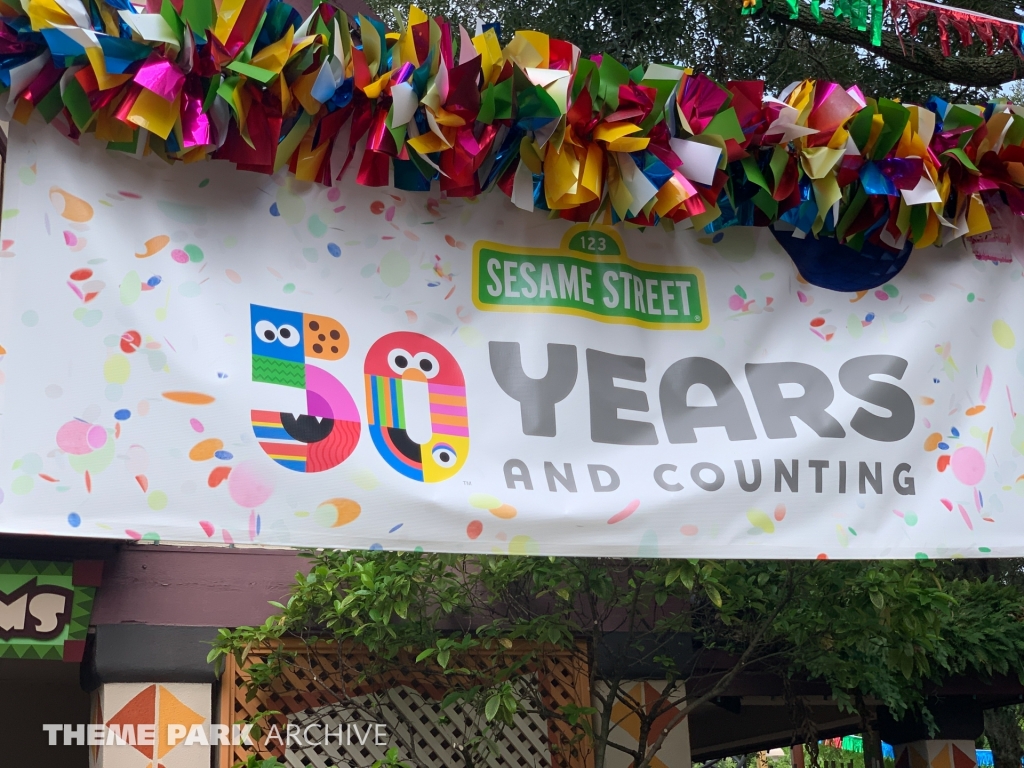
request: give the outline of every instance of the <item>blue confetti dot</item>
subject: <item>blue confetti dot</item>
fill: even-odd
[[[230,460],[233,458],[233,454],[224,450],[220,450],[215,452],[214,456],[220,460]]]
[[[261,516],[257,514],[256,519],[256,534],[259,535],[261,531]]]
[[[218,372],[217,374],[218,378],[223,379],[224,379],[228,378],[228,374],[223,372]]]
[[[873,313],[869,313],[865,316],[865,320],[870,323],[871,322],[875,319],[875,314]]]
[[[379,543],[374,543],[368,548],[372,551],[383,551],[383,546]]]
[[[80,526],[81,522],[81,516],[77,513],[73,512],[68,515],[67,519],[68,523],[71,527],[76,528]]]
[[[405,524],[401,523],[396,525],[388,531],[390,532],[388,533],[393,533],[401,528],[401,527]]]
[[[716,244],[720,242],[724,237],[724,233],[722,232],[718,232],[713,236],[712,241],[712,242]]]
[[[327,248],[330,255],[336,258],[340,257],[341,253],[341,249],[337,244],[333,243],[328,243]]]
[[[951,433],[953,437],[960,437],[960,434],[957,428],[953,427],[951,429]]]
[[[270,206],[269,211],[271,215],[275,217],[280,216],[280,213],[276,202]]]
[[[947,450],[949,449],[949,445],[947,443],[943,442],[939,442],[937,446],[939,449],[943,450]]]
[[[936,384],[940,383],[940,380],[937,378],[933,378],[933,383],[937,383]]]
[[[129,419],[131,415],[130,410],[126,409],[121,409],[114,412],[114,417],[119,421],[124,421]]]
[[[427,283],[428,287],[436,287],[440,285],[440,283],[436,281],[432,281]]]
[[[162,282],[162,278],[158,275],[154,275],[147,280],[147,284],[151,287],[156,287]]]

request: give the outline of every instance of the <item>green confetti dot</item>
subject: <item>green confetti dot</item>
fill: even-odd
[[[743,299],[745,300],[748,298],[746,293],[742,286],[738,285],[734,289],[735,293]]]
[[[967,295],[967,299],[968,303],[973,303],[975,299],[975,294],[972,292]]]
[[[287,294],[293,293],[297,287],[292,283],[288,283],[283,286],[283,292]]]
[[[848,527],[848,529],[847,529],[852,535],[856,536],[858,535],[856,531],[852,527]]]
[[[899,294],[899,290],[894,285],[890,284],[885,284],[882,289],[890,298],[896,298]]]
[[[15,217],[19,214],[19,209],[5,209],[0,217],[3,220],[7,220]]]
[[[202,250],[198,245],[190,244],[185,246],[183,250],[188,254],[189,258],[192,263],[197,263],[202,262],[204,258],[204,254]]]
[[[315,214],[310,216],[307,223],[308,230],[313,236],[319,238],[326,234],[327,226],[319,216]]]
[[[211,179],[207,178],[201,181],[198,186],[201,188],[205,187],[209,184],[210,180]]]
[[[907,525],[912,527],[917,524],[918,518],[916,514],[912,512],[909,512],[904,514],[904,520]]]
[[[979,552],[985,553],[989,553],[992,551],[991,548],[987,547],[979,547]]]
[[[155,543],[159,543],[161,539],[159,534],[155,532],[148,532],[142,536],[142,541],[150,541]]]
[[[929,558],[927,554],[922,552],[919,552],[915,554],[915,559],[924,560],[930,559]]]
[[[151,492],[147,498],[148,505],[152,510],[157,511],[164,509],[167,506],[168,500],[167,494],[162,491],[156,490]]]
[[[19,495],[25,495],[32,491],[34,483],[34,477],[27,475],[22,475],[14,479],[11,489],[14,494]]]
[[[760,275],[760,280],[765,281],[771,280],[774,276],[774,272],[765,272]]]

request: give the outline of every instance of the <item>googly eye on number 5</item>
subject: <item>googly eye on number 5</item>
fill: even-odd
[[[396,332],[378,339],[367,352],[364,365],[370,433],[377,451],[389,465],[404,476],[423,482],[439,482],[453,477],[466,462],[469,446],[469,428],[464,375],[457,361],[444,346],[427,336],[410,332]],[[403,395],[403,384],[410,381],[427,382],[432,437],[424,444],[414,442],[407,433],[406,399]]]

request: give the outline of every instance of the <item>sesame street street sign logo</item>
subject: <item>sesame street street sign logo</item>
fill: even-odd
[[[520,312],[544,312],[576,315],[611,323],[627,324],[651,329],[702,330],[708,326],[707,302],[703,273],[692,267],[640,264],[629,259],[618,233],[609,228],[580,225],[567,231],[559,250],[517,247],[484,241],[475,244],[473,259],[473,300],[476,308],[487,311]]]

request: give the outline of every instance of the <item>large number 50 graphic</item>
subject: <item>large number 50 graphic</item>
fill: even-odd
[[[252,409],[252,427],[263,451],[281,465],[299,472],[321,472],[339,465],[353,452],[360,436],[360,417],[350,393],[340,381],[321,368],[305,362],[309,359],[339,360],[348,351],[348,335],[335,319],[251,304],[252,356],[252,381],[305,389],[308,412],[297,416],[290,413]],[[393,468],[404,476],[423,482],[439,482],[454,476],[467,460],[469,444],[465,383],[462,369],[444,346],[421,334],[400,332],[386,335],[373,344],[367,354],[364,367],[370,433],[378,453]],[[426,444],[416,443],[408,434],[403,386],[409,381],[426,382],[430,412],[431,436]]]

